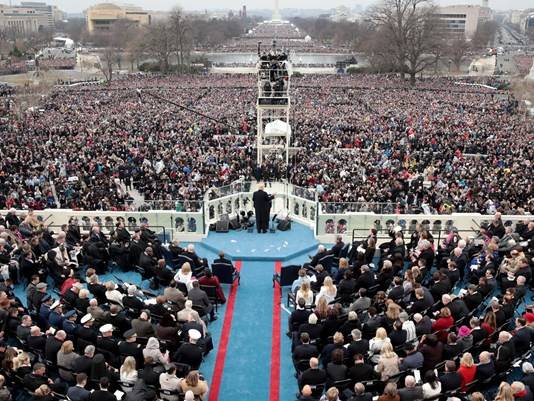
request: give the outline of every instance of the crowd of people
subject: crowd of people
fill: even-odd
[[[75,401],[116,401],[123,394],[122,401],[165,400],[204,400],[208,390],[208,384],[202,373],[203,359],[213,348],[209,327],[210,322],[217,319],[216,306],[226,301],[216,271],[211,272],[206,260],[198,256],[192,243],[183,249],[177,241],[165,246],[146,224],[142,224],[131,234],[120,217],[111,231],[105,235],[97,223],[92,224],[88,233],[83,232],[74,218],[57,233],[47,231],[31,212],[26,215],[9,213],[0,223],[0,401],[20,399],[38,401],[68,400]],[[119,271],[137,270],[145,281],[149,279],[151,291],[142,290],[131,283],[123,282]],[[15,285],[25,285],[25,300],[15,296]],[[232,275],[232,266],[222,252],[217,262],[224,264]],[[111,268],[115,269],[113,281],[100,281]]]
[[[531,362],[534,339],[534,305],[528,305],[534,262],[534,220],[525,220],[514,226],[506,226],[497,212],[490,224],[482,227],[477,238],[471,241],[463,240],[453,228],[442,243],[437,243],[430,232],[418,224],[413,232],[404,233],[400,227],[390,231],[391,239],[377,247],[376,230],[372,229],[366,240],[345,245],[340,236],[331,250],[319,245],[317,254],[302,267],[292,285],[288,300],[294,307],[288,321],[288,335],[292,340],[291,352],[299,385],[298,401],[372,400],[376,395],[380,401],[401,401],[455,399],[523,401],[533,399],[534,369]]]
[[[91,85],[57,89],[43,100],[42,107],[26,112],[22,117],[12,116],[0,124],[3,136],[0,164],[0,208],[40,209],[58,204],[62,207],[90,210],[122,210],[129,207],[129,189],[136,188],[147,201],[200,200],[209,188],[226,185],[238,179],[288,180],[292,183],[319,191],[321,202],[335,203],[356,202],[385,202],[394,205],[394,210],[433,213],[468,212],[493,213],[497,210],[507,213],[532,212],[534,191],[529,178],[534,151],[523,143],[532,139],[533,125],[509,93],[468,82],[457,83],[445,78],[420,80],[414,88],[398,77],[369,75],[351,76],[309,76],[291,79],[293,146],[301,148],[291,159],[289,166],[276,154],[260,167],[255,164],[255,106],[257,93],[254,76],[151,76],[137,75],[114,81],[108,86]],[[142,90],[182,104],[183,109],[146,94]],[[57,196],[50,197],[52,184]]]

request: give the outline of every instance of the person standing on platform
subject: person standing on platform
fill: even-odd
[[[269,215],[273,196],[268,194],[264,191],[265,187],[264,183],[260,182],[258,185],[258,190],[254,192],[253,197],[253,201],[256,217],[256,224],[258,233],[267,233],[269,221]]]

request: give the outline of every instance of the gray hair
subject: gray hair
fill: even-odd
[[[84,350],[84,354],[88,356],[93,356],[95,352],[95,346],[93,345],[87,345]]]
[[[354,329],[351,331],[351,335],[354,340],[360,340],[362,336],[362,332],[358,329]]]
[[[529,362],[524,362],[522,365],[522,369],[523,373],[527,374],[532,373],[534,373],[534,366]]]

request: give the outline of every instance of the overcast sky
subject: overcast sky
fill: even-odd
[[[125,4],[125,3],[138,5],[151,10],[169,10],[175,6],[178,5],[188,10],[198,10],[220,8],[228,8],[237,9],[245,4],[249,9],[260,8],[270,8],[270,4],[274,4],[274,0],[175,0],[135,0],[113,1],[106,1]],[[326,8],[325,3],[329,7],[333,7],[341,5],[352,6],[358,4],[365,6],[374,2],[371,0],[359,0],[355,1],[339,0],[329,0],[327,3],[323,0],[279,0],[281,8]],[[82,11],[91,5],[106,2],[105,0],[38,0],[59,6],[63,10],[70,13],[77,13]],[[497,9],[520,9],[534,6],[533,0],[490,0],[490,7]],[[480,4],[482,0],[435,0],[440,4],[446,5],[453,4]],[[0,3],[8,4],[8,0],[0,0]],[[12,0],[12,4],[18,4],[20,0]]]

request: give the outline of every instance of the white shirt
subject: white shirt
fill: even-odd
[[[182,273],[181,268],[176,274],[174,277],[174,281],[179,282],[186,284],[188,290],[192,289],[192,273],[189,273],[185,275],[183,274]]]
[[[318,295],[317,296],[317,303],[321,297],[325,297],[325,298],[329,304],[331,302],[336,298],[337,293],[337,289],[338,288],[334,287],[335,290],[333,294],[331,294],[327,293],[327,288],[324,286],[322,286]]]
[[[435,389],[433,389],[429,383],[424,383],[422,387],[423,393],[423,397],[426,399],[431,398],[441,393],[441,383],[438,381]]]
[[[306,303],[306,305],[312,305],[313,303],[314,294],[313,293],[311,290],[308,291],[306,295],[299,289],[297,292],[296,297],[297,303],[300,298],[304,298]]]

